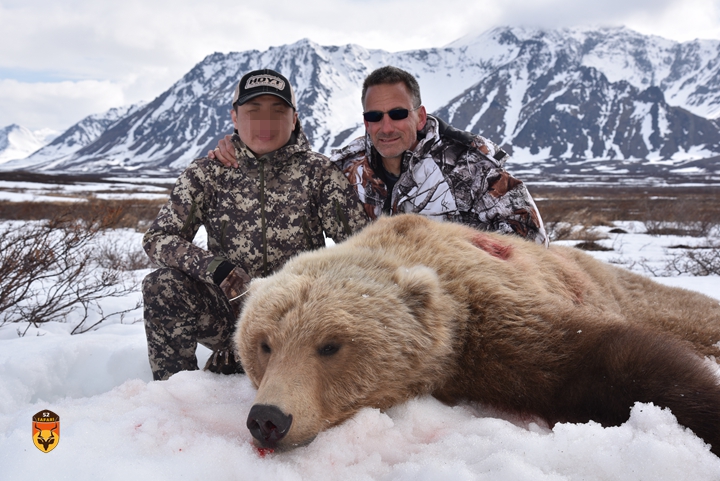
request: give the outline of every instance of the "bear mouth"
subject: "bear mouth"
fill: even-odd
[[[287,442],[287,439],[284,439],[279,442],[273,447],[262,446],[260,441],[254,437],[253,442],[255,448],[262,457],[268,454],[290,452],[298,448],[304,447],[312,443],[318,435],[314,435],[307,439],[299,442]]]

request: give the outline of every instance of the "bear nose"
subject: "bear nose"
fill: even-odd
[[[277,442],[283,438],[288,432],[292,423],[292,415],[285,415],[278,407],[271,405],[265,405],[255,404],[250,410],[247,421],[247,426],[250,431],[252,436],[261,443],[262,447],[269,448],[275,448]]]

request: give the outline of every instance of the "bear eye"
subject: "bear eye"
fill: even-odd
[[[263,342],[262,344],[261,342],[261,349],[263,352],[268,354],[271,353],[271,349],[269,345],[267,343]]]
[[[340,348],[340,346],[336,344],[328,344],[318,349],[318,354],[322,356],[331,356],[338,352]]]

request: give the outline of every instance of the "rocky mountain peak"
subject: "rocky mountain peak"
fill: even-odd
[[[512,152],[518,165],[578,162],[655,162],[661,159],[671,165],[720,155],[720,40],[699,40],[681,43],[620,28],[576,28],[552,30],[500,26],[476,35],[468,35],[440,48],[393,52],[366,49],[357,45],[323,46],[308,39],[264,50],[210,54],[152,102],[81,121],[21,165],[47,170],[116,171],[177,171],[216,145],[217,139],[232,131],[229,114],[231,95],[237,80],[250,69],[273,68],[288,77],[295,87],[301,123],[315,150],[327,153],[364,132],[360,94],[362,81],[370,71],[384,65],[394,65],[413,73],[420,83],[425,107],[458,128],[485,135]]]

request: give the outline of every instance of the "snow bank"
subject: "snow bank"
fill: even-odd
[[[122,324],[118,321],[79,336],[70,336],[71,323],[51,323],[30,330],[28,336],[18,339],[15,326],[0,327],[0,481],[48,478],[80,480],[214,480],[444,480],[668,480],[717,481],[720,477],[720,461],[698,437],[678,424],[671,412],[646,404],[636,404],[626,424],[606,429],[595,423],[556,425],[552,430],[537,419],[520,419],[473,404],[448,407],[429,397],[418,398],[384,412],[366,408],[348,422],[320,434],[310,445],[285,453],[259,455],[244,424],[254,398],[254,390],[245,375],[221,376],[199,371],[178,373],[167,381],[151,382],[142,323]],[[650,263],[660,262],[671,240],[643,235],[624,225],[629,232],[600,241],[616,249],[610,253],[597,252],[596,256],[638,270],[638,258]],[[31,416],[46,408],[61,416],[61,437],[56,449],[44,454],[32,444]],[[659,278],[664,283],[703,291],[720,299],[720,278]],[[209,352],[201,347],[197,353],[202,366]],[[136,297],[130,296],[126,301],[129,306],[135,305]]]
[[[245,375],[221,376],[200,371],[179,373],[163,383],[134,378],[103,394],[31,403],[1,417],[0,460],[3,480],[26,479],[39,473],[51,473],[59,479],[196,479],[233,479],[332,480],[343,479],[432,480],[561,480],[565,479],[630,480],[718,480],[720,460],[711,454],[701,440],[677,424],[671,413],[651,405],[637,404],[628,422],[616,428],[603,428],[596,423],[557,425],[552,431],[535,423],[500,417],[471,405],[448,407],[429,397],[416,399],[383,413],[374,409],[364,409],[353,420],[320,434],[312,444],[288,453],[269,454],[263,458],[253,447],[245,423],[255,393]],[[61,441],[56,449],[45,455],[32,445],[30,426],[31,415],[48,407],[61,416]],[[89,390],[102,390],[89,376]],[[114,360],[124,361],[131,357],[128,352]],[[59,374],[66,371],[61,367],[54,371]]]

